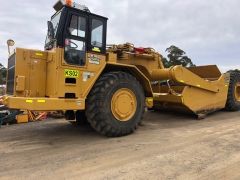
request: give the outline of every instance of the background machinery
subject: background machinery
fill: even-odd
[[[91,13],[88,8],[67,0],[66,2],[60,1],[55,4],[54,8],[56,12],[48,23],[48,32],[44,51],[17,48],[8,60],[7,94],[2,102],[11,109],[22,109],[38,111],[52,111],[63,110],[67,120],[75,120],[80,123],[86,119],[96,131],[104,135],[113,137],[126,135],[132,133],[140,123],[146,107],[153,109],[172,109],[189,112],[201,117],[216,110],[225,109],[231,111],[240,110],[240,74],[236,72],[222,74],[215,65],[186,68],[179,66],[164,68],[161,55],[152,48],[136,48],[131,44],[106,46],[107,18]]]

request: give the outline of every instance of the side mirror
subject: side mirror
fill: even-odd
[[[8,52],[10,56],[10,47],[14,46],[15,44],[14,40],[10,39],[8,41],[7,39]]]
[[[51,21],[46,22],[48,23],[48,38],[51,40],[55,39],[54,38],[54,29],[53,25]]]

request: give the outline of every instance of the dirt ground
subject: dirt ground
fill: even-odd
[[[107,138],[100,135],[87,126],[81,127],[74,127],[64,120],[48,120],[43,122],[39,122],[19,125],[5,126],[0,129],[0,179],[115,179],[192,179],[240,179],[240,112],[235,113],[221,112],[212,115],[201,121],[197,121],[191,116],[175,114],[164,114],[157,112],[148,112],[145,116],[143,125],[132,135],[119,138]]]

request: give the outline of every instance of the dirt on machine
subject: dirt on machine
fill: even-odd
[[[199,117],[203,117],[208,114],[223,109],[230,111],[236,111],[240,109],[240,73],[235,71],[222,74],[216,65],[210,65],[186,68],[182,66],[173,66],[169,68],[165,68],[162,62],[162,56],[152,48],[137,48],[133,44],[111,45],[106,45],[107,31],[107,18],[93,13],[85,6],[67,0],[57,2],[54,6],[56,12],[48,23],[48,31],[44,51],[18,48],[8,58],[7,93],[3,102],[10,109],[20,109],[38,111],[64,111],[67,120],[80,123],[88,121],[97,132],[110,137],[117,137],[133,133],[141,122],[146,108],[154,110],[176,110],[191,113]]]

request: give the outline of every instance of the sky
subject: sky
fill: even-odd
[[[174,45],[184,50],[196,65],[218,64],[222,71],[233,69],[240,68],[240,0],[146,0],[75,0],[75,2],[86,5],[93,13],[108,17],[108,31],[107,44],[116,44],[128,42],[134,43],[136,47],[151,47],[155,49],[165,56],[167,47]],[[16,43],[16,47],[19,47],[43,50],[47,29],[47,22],[54,13],[53,5],[55,4],[56,0],[40,0],[36,1],[28,0],[8,0],[7,3],[2,3],[0,7],[0,63],[6,65],[8,56],[6,41],[12,38]]]

